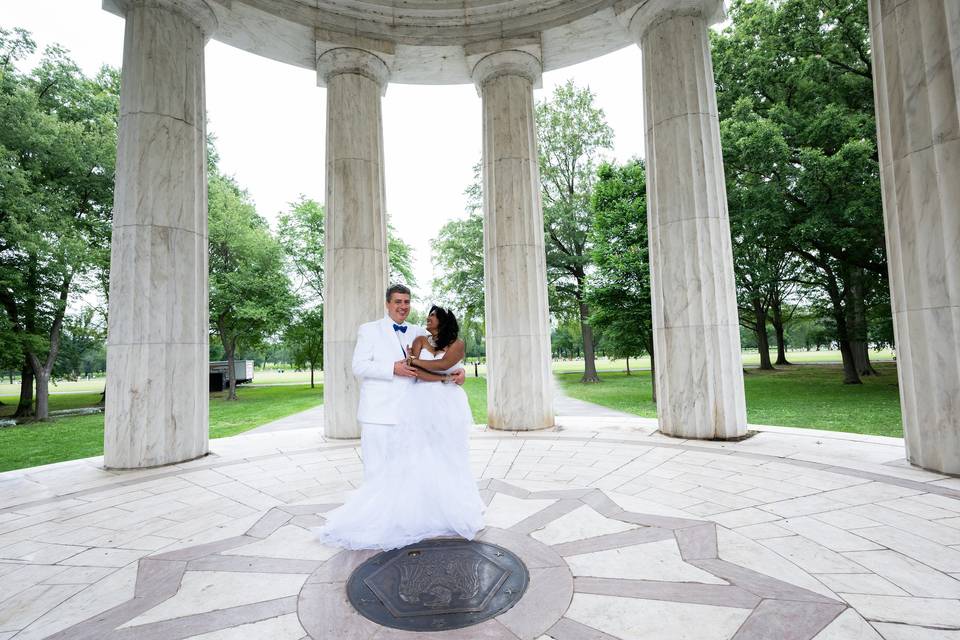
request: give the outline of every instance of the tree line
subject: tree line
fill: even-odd
[[[788,364],[787,351],[793,333],[793,346],[836,345],[842,355],[844,383],[861,383],[861,376],[877,374],[868,357],[868,345],[893,345],[884,244],[866,3],[856,0],[734,0],[730,7],[730,26],[711,34],[739,310],[745,341],[759,350],[762,370]],[[645,167],[639,158],[620,164],[605,161],[614,137],[590,90],[568,82],[536,105],[539,157],[554,354],[584,357],[583,382],[597,382],[595,353],[628,358],[648,354],[654,364],[651,318]],[[431,247],[438,274],[434,291],[474,323],[483,323],[482,188],[478,175],[467,189],[467,217],[444,225]]]
[[[104,372],[114,179],[119,113],[120,71],[106,66],[87,77],[61,46],[46,47],[33,69],[24,72],[17,65],[35,54],[37,46],[30,33],[22,29],[0,30],[0,198],[0,371],[20,377],[20,394],[14,417],[48,419],[50,382]],[[281,216],[274,232],[241,185],[218,168],[219,157],[212,139],[208,140],[208,247],[211,356],[227,358],[229,372],[238,354],[266,348],[279,349],[296,366],[314,369],[322,368],[322,321],[324,206],[301,195]],[[412,249],[390,227],[389,244],[391,277],[413,284]],[[231,379],[227,399],[236,399],[236,381]]]
[[[787,346],[836,344],[843,358],[845,383],[873,374],[867,346],[893,343],[883,235],[866,6],[859,0],[733,0],[729,27],[711,34],[740,316],[746,343],[759,348],[762,368],[787,365]],[[119,96],[119,71],[106,66],[88,77],[59,46],[46,47],[31,71],[17,68],[38,49],[28,31],[0,29],[0,220],[0,371],[17,372],[22,383],[16,415],[47,418],[50,381],[103,370]],[[596,382],[596,353],[619,357],[653,356],[644,161],[608,162],[614,135],[590,90],[567,82],[535,107],[555,355],[584,357],[584,382]],[[300,367],[322,368],[323,313],[324,206],[304,196],[293,201],[272,230],[240,184],[220,170],[212,140],[208,152],[211,356],[228,358],[270,348]],[[444,224],[433,243],[434,298],[458,310],[470,356],[483,356],[483,247],[482,189],[478,166],[466,193],[467,217]],[[413,284],[412,251],[391,229],[389,240],[391,279]]]

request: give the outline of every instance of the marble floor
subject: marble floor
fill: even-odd
[[[526,562],[532,580],[516,607],[480,625],[433,636],[463,639],[598,640],[639,638],[717,640],[935,640],[960,639],[960,480],[912,468],[904,462],[901,439],[761,426],[757,435],[738,444],[679,440],[657,435],[655,421],[617,415],[591,416],[579,412],[560,418],[561,429],[520,435],[477,430],[471,441],[472,465],[488,507],[484,539],[512,550]],[[314,543],[308,531],[359,482],[362,468],[356,441],[326,441],[306,416],[295,425],[212,441],[212,455],[186,464],[134,472],[105,472],[95,458],[0,474],[0,640],[71,639],[201,640],[339,638],[376,639],[409,638],[412,634],[376,626],[355,614],[344,596],[344,580],[370,554],[340,551]]]

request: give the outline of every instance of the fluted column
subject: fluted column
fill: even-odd
[[[881,180],[902,415],[908,461],[919,466],[946,473],[960,474],[960,116],[960,4],[955,0],[869,0]]]
[[[629,26],[642,47],[646,129],[648,212],[654,338],[657,367],[658,417],[661,432],[672,436],[706,439],[731,439],[746,434],[746,419],[732,253],[713,73],[707,31],[708,23],[715,14],[719,0],[667,2],[654,0],[634,16]]]
[[[387,65],[374,54],[359,49],[337,48],[325,52],[318,59],[318,81],[327,87],[326,156],[326,205],[324,315],[324,421],[326,437],[357,438],[361,434],[356,418],[359,395],[358,382],[352,372],[351,363],[359,325],[383,316],[388,271],[381,102],[389,75]]]
[[[104,449],[106,466],[117,468],[149,467],[193,459],[208,452],[208,334],[207,195],[204,84],[204,45],[217,20],[205,1],[132,0],[127,2],[104,2],[105,8],[122,13],[126,18],[122,74],[110,278]]]
[[[531,54],[520,51],[502,51],[484,57],[475,66],[473,76],[482,98],[486,342],[489,426],[496,429],[523,431],[553,426],[550,336],[547,295],[544,238],[534,114],[533,85],[540,79],[541,62]]]

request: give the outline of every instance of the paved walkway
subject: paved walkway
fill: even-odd
[[[940,640],[960,638],[960,481],[907,466],[900,439],[782,428],[763,428],[756,437],[737,443],[676,440],[655,433],[656,421],[618,416],[560,416],[557,430],[518,435],[477,429],[471,440],[471,462],[489,509],[483,538],[514,550],[530,568],[531,584],[517,607],[479,626],[434,636],[454,639],[607,640],[616,638],[778,640]],[[180,465],[132,472],[104,471],[100,457],[0,474],[0,639],[273,640],[332,638],[400,639],[413,637],[359,619],[344,597],[343,580],[368,554],[343,552],[314,543],[308,530],[359,483],[362,469],[356,441],[326,441],[318,429],[290,428],[213,440],[211,456]]]
[[[574,399],[564,394],[560,386],[554,381],[554,410],[557,415],[564,416],[588,416],[606,418],[636,418],[633,415],[606,408],[596,404]],[[243,433],[254,434],[307,428],[323,430],[323,405],[266,424]]]

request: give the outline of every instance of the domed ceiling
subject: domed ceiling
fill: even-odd
[[[391,82],[422,84],[451,84],[471,82],[471,71],[478,58],[499,48],[523,49],[541,58],[544,72],[585,61],[634,43],[625,25],[635,13],[707,5],[711,14],[722,11],[722,0],[205,0],[215,12],[220,26],[212,38],[278,61],[313,69],[318,55],[332,48],[348,46],[367,49],[382,57],[391,69]],[[121,0],[104,0],[107,9]],[[168,0],[175,4],[198,0]]]

